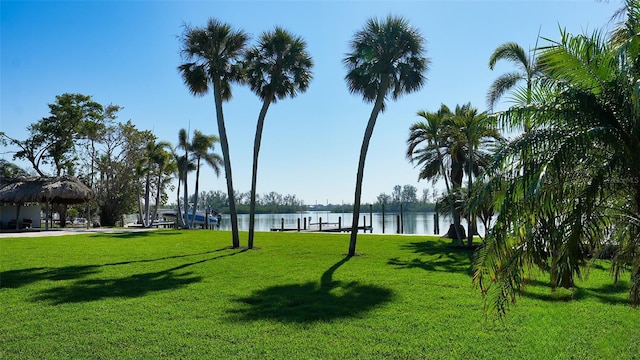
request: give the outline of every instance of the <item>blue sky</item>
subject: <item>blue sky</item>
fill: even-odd
[[[434,111],[443,103],[451,107],[469,102],[482,111],[486,110],[486,92],[492,81],[502,73],[513,70],[509,64],[499,64],[493,72],[486,66],[489,57],[496,46],[512,40],[527,48],[534,48],[539,31],[542,37],[557,39],[560,26],[573,34],[611,27],[610,18],[621,5],[619,1],[337,1],[47,1],[34,2],[1,0],[0,130],[15,138],[25,139],[28,125],[48,115],[48,103],[54,102],[55,96],[67,92],[87,94],[104,105],[111,103],[125,107],[118,117],[121,122],[131,119],[138,128],[152,130],[158,138],[176,144],[179,128],[198,129],[208,134],[217,134],[213,96],[195,98],[189,94],[176,69],[181,62],[178,38],[185,24],[201,27],[211,16],[252,34],[252,44],[261,32],[281,26],[305,39],[314,62],[314,78],[307,92],[271,106],[266,118],[259,163],[258,194],[274,191],[283,194],[295,194],[307,203],[352,203],[356,169],[362,137],[372,106],[347,90],[342,61],[354,32],[362,28],[368,18],[402,15],[424,35],[431,64],[426,85],[418,92],[388,103],[386,111],[379,116],[368,153],[363,186],[363,202],[373,202],[381,192],[390,193],[394,185],[412,184],[421,190],[433,187],[429,181],[417,181],[418,170],[405,160],[406,140],[410,125],[419,119],[415,113],[420,110]],[[232,99],[224,108],[235,186],[240,191],[250,190],[252,153],[256,122],[261,103],[247,87],[234,86]],[[201,173],[201,190],[226,190],[224,175],[218,178],[208,168]],[[11,160],[10,149],[3,149],[0,158]]]

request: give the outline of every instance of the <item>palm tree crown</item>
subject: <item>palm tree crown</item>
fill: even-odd
[[[526,85],[524,90],[514,95],[513,100],[522,104],[527,104],[531,102],[533,82],[536,76],[540,75],[540,70],[535,58],[529,55],[519,44],[512,42],[507,42],[497,47],[491,55],[489,61],[489,67],[492,71],[499,60],[505,60],[515,64],[519,71],[512,71],[499,76],[492,84],[487,95],[487,102],[489,110],[493,110],[500,99],[505,93],[512,89],[520,82],[525,81]]]
[[[245,57],[245,64],[244,68],[246,79],[252,91],[258,95],[263,101],[268,100],[272,102],[289,97],[295,97],[297,93],[306,91],[312,78],[311,69],[314,63],[306,50],[306,43],[299,37],[295,37],[281,27],[276,27],[272,32],[265,32],[260,36],[259,43],[254,47],[248,50]]]
[[[242,30],[233,30],[229,24],[221,23],[216,19],[210,18],[204,28],[194,28],[186,26],[182,39],[181,53],[186,62],[178,67],[183,77],[183,81],[193,95],[202,97],[208,93],[212,82],[220,79],[220,91],[223,100],[230,100],[232,96],[230,82],[242,80],[242,71],[237,61],[241,56],[249,36]]]
[[[372,18],[368,20],[363,30],[357,32],[351,43],[351,52],[347,54],[343,61],[348,71],[345,79],[351,92],[362,95],[365,101],[372,102],[376,100],[381,92],[383,97],[390,91],[394,100],[405,93],[410,93],[418,90],[422,87],[426,80],[424,73],[428,71],[429,59],[423,56],[424,50],[424,39],[417,29],[413,28],[405,18],[389,16],[382,21],[376,18]],[[382,110],[385,106],[383,101]]]

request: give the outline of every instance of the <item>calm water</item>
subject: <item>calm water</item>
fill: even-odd
[[[299,217],[302,229],[305,216],[307,219],[307,223],[317,223],[321,219],[323,223],[327,222],[337,224],[340,217],[342,222],[343,227],[350,226],[352,219],[352,213],[307,212],[292,214],[257,214],[255,219],[256,227],[256,231],[269,231],[273,228],[281,226],[281,219],[284,219],[284,224],[285,228],[296,228]],[[405,213],[403,216],[403,224],[404,234],[417,234],[434,235],[434,212],[427,212],[425,213]],[[384,220],[384,233],[391,234],[397,233],[397,229],[398,223],[396,214],[385,213]],[[381,213],[373,213],[373,233],[378,234],[383,234],[383,219]],[[452,222],[448,216],[440,214],[439,221],[440,234],[446,233],[449,227]],[[238,217],[238,226],[241,231],[248,231],[249,227],[249,214],[240,214]],[[228,214],[223,214],[220,229],[227,230],[231,228]],[[359,226],[363,225],[363,216],[366,216],[367,225],[370,225],[370,214],[367,212],[360,215]],[[484,236],[485,229],[479,221],[477,228],[480,235]],[[468,228],[467,224],[463,219],[463,225]]]

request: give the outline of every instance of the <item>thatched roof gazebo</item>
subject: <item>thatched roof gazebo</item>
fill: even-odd
[[[87,202],[95,198],[95,193],[78,179],[72,176],[63,176],[59,177],[19,177],[0,180],[0,203],[15,204],[17,208],[16,211],[16,221],[18,219],[20,206],[25,203],[65,204],[75,204]]]

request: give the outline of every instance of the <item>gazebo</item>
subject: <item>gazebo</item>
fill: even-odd
[[[47,219],[49,216],[49,204],[75,204],[87,202],[95,198],[95,195],[92,190],[75,177],[71,176],[62,176],[60,177],[19,177],[0,180],[0,203],[10,205],[8,206],[3,206],[3,211],[0,215],[2,223],[15,221],[16,230],[20,227],[20,208],[25,204],[35,203],[46,204],[47,212]],[[15,217],[13,217],[12,211],[4,211],[4,210],[15,206]],[[40,224],[40,212],[38,208],[37,214],[38,222]]]

